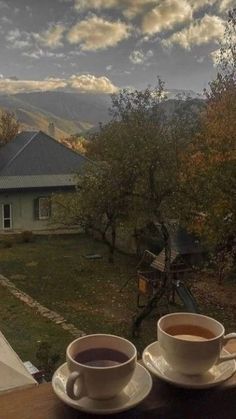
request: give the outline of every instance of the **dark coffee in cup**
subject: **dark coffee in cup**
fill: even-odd
[[[104,347],[105,348],[93,348],[82,351],[77,353],[74,357],[75,361],[82,364],[89,366],[98,367],[108,367],[118,365],[127,362],[129,358],[126,354],[118,350]]]
[[[108,334],[95,334],[93,335],[88,335],[75,339],[67,348],[66,355],[69,374],[66,384],[66,392],[69,397],[77,400],[85,396],[92,399],[101,400],[106,400],[118,395],[127,385],[131,379],[136,367],[137,355],[137,351],[133,343],[122,337]]]

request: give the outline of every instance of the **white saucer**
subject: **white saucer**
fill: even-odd
[[[230,360],[213,366],[207,373],[200,375],[190,376],[181,374],[175,371],[169,366],[160,353],[159,345],[158,341],[157,341],[147,346],[143,353],[142,359],[144,364],[149,371],[159,378],[169,383],[180,387],[201,389],[208,388],[218,385],[230,378],[236,370],[236,364],[235,360]],[[224,348],[221,354],[229,354]]]
[[[87,397],[83,397],[79,400],[72,400],[66,393],[65,389],[69,372],[66,363],[58,368],[54,374],[52,380],[52,386],[54,391],[59,398],[68,405],[74,408],[88,413],[99,414],[109,414],[121,412],[132,408],[139,404],[149,393],[152,387],[152,379],[150,374],[144,367],[139,364],[137,364],[134,374],[130,382],[119,395],[111,399],[100,401],[91,399]]]

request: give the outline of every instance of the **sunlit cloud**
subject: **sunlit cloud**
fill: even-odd
[[[224,33],[225,27],[225,21],[220,18],[221,17],[215,16],[206,15],[201,19],[197,20],[189,25],[190,26],[182,30],[171,35],[168,39],[163,41],[163,46],[170,46],[174,44],[177,44],[186,49],[191,49],[192,46],[205,44],[213,41],[218,42],[222,37]]]
[[[130,61],[134,64],[142,64],[148,61],[153,55],[153,51],[152,50],[148,50],[145,54],[142,50],[133,50],[129,57]]]
[[[73,89],[83,92],[92,92],[109,93],[113,93],[117,91],[118,89],[106,76],[97,77],[93,75],[85,74],[87,75],[75,75],[71,76],[68,82],[69,86]]]
[[[94,15],[78,23],[71,28],[67,35],[68,41],[72,44],[80,44],[82,50],[87,51],[95,51],[99,49],[105,49],[108,47],[114,46],[123,40],[128,38],[130,34],[131,28],[126,24],[120,21],[113,22],[105,20]]]
[[[235,0],[222,0],[219,6],[220,13],[221,12],[223,12],[229,10],[231,8],[235,7]]]
[[[108,94],[116,92],[118,89],[107,77],[103,76],[98,77],[90,74],[83,75],[72,75],[69,79],[53,78],[53,77],[42,80],[19,80],[10,78],[6,78],[0,77],[0,93],[9,94],[32,92],[38,91],[40,92],[62,90],[70,90],[79,92],[102,93]]]
[[[142,24],[142,32],[148,34],[153,34],[158,33],[164,30],[169,30],[175,27],[175,25],[188,21],[192,19],[192,9],[189,3],[185,0],[167,0],[162,2],[158,2],[157,6],[151,10],[144,16]]]
[[[33,34],[35,39],[42,45],[46,46],[53,49],[58,47],[63,46],[62,40],[66,27],[62,24],[54,24],[56,25],[51,25],[51,27],[47,30],[41,33],[35,33]]]
[[[75,7],[78,12],[89,10],[113,9],[120,9],[124,16],[131,19],[140,14],[149,8],[156,5],[160,1],[156,0],[75,0]]]

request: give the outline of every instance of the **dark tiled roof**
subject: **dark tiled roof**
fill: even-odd
[[[37,132],[21,132],[11,141],[6,145],[0,148],[0,172],[11,160],[11,159],[19,153],[21,149],[25,147],[28,142],[30,141],[33,136],[37,134]]]
[[[66,147],[43,132],[39,131],[40,132],[23,132],[17,135],[15,139],[0,149],[0,176],[28,176],[47,175],[68,174],[78,172],[87,160],[86,158]]]

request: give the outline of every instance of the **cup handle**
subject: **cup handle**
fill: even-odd
[[[66,392],[69,397],[74,400],[77,400],[81,398],[82,397],[83,389],[83,378],[81,373],[75,371],[70,374],[66,383]],[[74,391],[74,386],[76,379],[78,382],[78,390],[76,395]]]
[[[236,353],[231,353],[233,354],[224,355],[220,356],[218,362],[218,363],[223,362],[229,360],[236,359]],[[230,333],[223,337],[223,345],[225,345],[228,341],[232,339],[236,339],[236,333]]]

